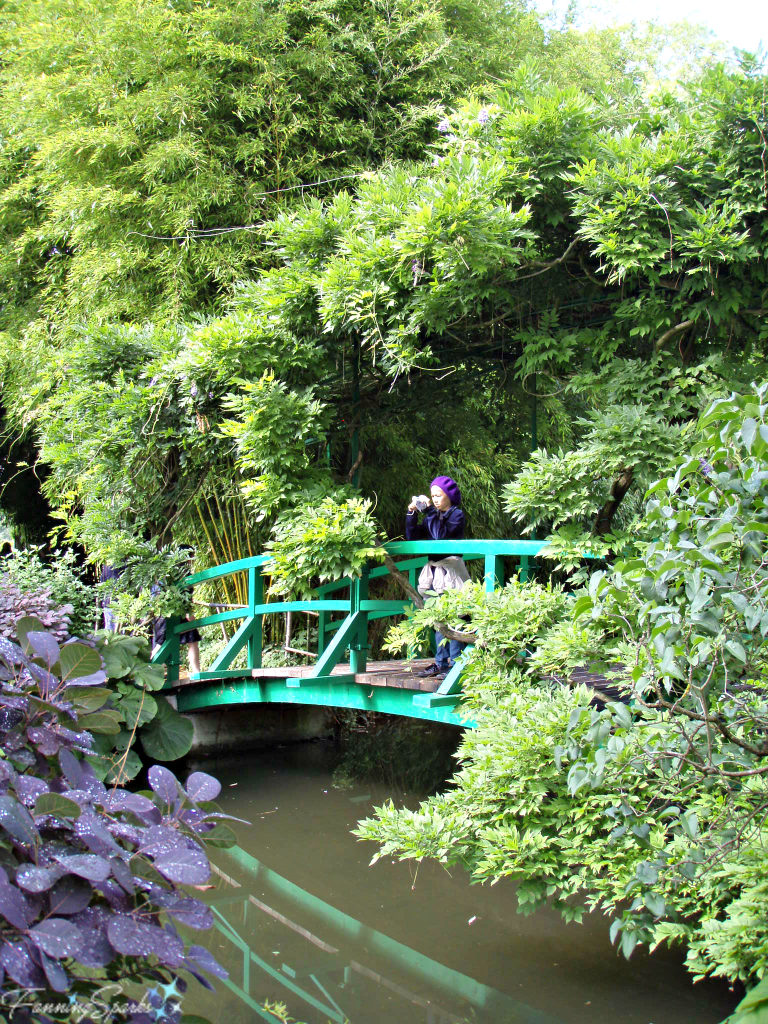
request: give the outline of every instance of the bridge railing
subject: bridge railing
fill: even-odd
[[[317,658],[310,673],[297,678],[289,665],[285,670],[287,685],[300,686],[302,679],[339,683],[353,682],[356,675],[366,671],[368,644],[368,624],[372,620],[401,615],[412,605],[408,599],[370,599],[369,581],[390,575],[386,566],[369,567],[356,579],[346,577],[318,587],[316,599],[293,601],[265,601],[263,569],[271,560],[269,555],[259,555],[223,564],[188,577],[179,586],[190,588],[198,584],[241,573],[247,574],[247,605],[188,620],[176,618],[168,619],[165,642],[152,660],[167,665],[166,686],[179,682],[180,635],[191,629],[228,622],[239,622],[238,628],[225,647],[209,667],[192,676],[193,680],[219,679],[247,675],[262,665],[263,617],[291,612],[312,612],[318,614],[318,643]],[[431,556],[440,558],[450,554],[462,555],[465,561],[483,560],[485,588],[488,593],[504,585],[504,558],[519,558],[518,575],[523,582],[529,577],[532,559],[538,555],[547,542],[532,540],[464,540],[453,540],[392,542],[386,545],[387,551],[415,588],[419,572]],[[446,678],[437,693],[418,695],[431,705],[455,703],[457,691],[461,667],[460,660]],[[349,653],[349,671],[342,674],[332,672],[345,656],[348,649]],[[244,649],[246,667],[233,669],[231,665]]]

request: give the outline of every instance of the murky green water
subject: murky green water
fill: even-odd
[[[527,1024],[717,1024],[731,1012],[738,998],[723,985],[692,985],[677,956],[667,951],[623,961],[609,944],[605,918],[566,926],[557,914],[518,915],[513,885],[471,886],[465,874],[425,863],[415,875],[415,864],[383,862],[367,866],[375,848],[349,835],[357,820],[388,795],[385,789],[359,786],[339,791],[332,787],[332,752],[325,742],[274,749],[266,753],[198,764],[222,780],[222,809],[253,821],[252,828],[239,827],[241,854],[221,853],[217,863],[240,887],[224,884],[211,895],[218,927],[206,942],[230,972],[229,983],[218,982],[215,996],[194,985],[183,1009],[228,1024],[275,1019],[260,1010],[265,1000],[285,1003],[292,1018],[312,1024],[349,1021],[353,1024],[439,1024],[456,1021]]]

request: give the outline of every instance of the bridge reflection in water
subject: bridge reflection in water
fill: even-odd
[[[562,1024],[555,1018],[452,969],[358,921],[297,886],[238,847],[221,853],[217,870],[223,885],[209,901],[214,913],[217,939],[213,952],[231,973],[223,984],[254,1014],[241,1018],[234,1009],[231,1015],[217,998],[218,1020],[261,1019],[275,1023],[276,1018],[263,1006],[265,999],[285,1001],[293,1017],[337,1024],[373,1024],[394,1022],[436,1024],[479,1022],[487,1024]],[[274,945],[280,944],[281,950],[264,950],[265,937]],[[262,900],[249,892],[257,886]]]

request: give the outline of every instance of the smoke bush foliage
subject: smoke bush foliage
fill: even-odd
[[[639,541],[612,569],[593,572],[587,585],[549,615],[509,615],[525,604],[478,591],[448,599],[469,616],[478,641],[466,674],[466,705],[479,727],[464,734],[455,788],[424,803],[416,812],[384,805],[356,833],[381,843],[382,854],[462,863],[480,880],[515,879],[524,913],[552,900],[568,918],[579,918],[585,905],[612,914],[611,937],[628,957],[639,943],[684,942],[689,969],[698,977],[709,974],[747,981],[759,980],[768,968],[765,898],[768,777],[768,383],[717,402],[700,418],[692,446],[673,471],[650,489]],[[612,676],[626,703],[596,699],[591,690],[566,685],[573,667],[587,663]],[[530,608],[551,600],[543,587],[528,585]],[[407,643],[418,624],[400,628],[393,641]],[[484,644],[494,624],[509,640]],[[535,653],[515,664],[514,654],[526,650]]]
[[[0,562],[0,572],[23,593],[48,591],[53,605],[57,607],[68,605],[71,609],[68,613],[70,635],[83,636],[92,631],[94,618],[93,591],[82,578],[82,574],[76,565],[74,553],[68,549],[54,551],[51,561],[44,560],[41,549],[14,550]]]
[[[21,988],[32,1020],[36,1001],[63,1006],[60,1015],[46,1008],[46,1020],[70,1020],[72,1008],[65,993],[86,1007],[112,982],[153,987],[152,1007],[136,1012],[120,1008],[123,1019],[180,1021],[179,995],[187,986],[182,971],[211,988],[204,974],[227,975],[203,946],[186,944],[177,931],[176,923],[202,931],[212,924],[212,910],[183,887],[205,885],[211,873],[204,845],[233,846],[236,837],[212,802],[221,790],[218,781],[204,773],[193,773],[184,786],[164,767],[153,765],[148,772],[149,790],[140,794],[105,788],[86,759],[93,751],[93,737],[85,727],[79,705],[98,692],[107,678],[98,652],[76,641],[61,646],[48,632],[27,628],[33,621],[19,622],[18,643],[0,638],[0,938],[0,990],[8,993]]]

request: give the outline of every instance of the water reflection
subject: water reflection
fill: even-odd
[[[529,1006],[448,967],[362,923],[303,890],[237,847],[221,860],[222,896],[211,900],[221,941],[215,953],[231,970],[227,986],[245,1005],[265,1019],[275,1021],[250,994],[256,970],[284,988],[294,1007],[298,1001],[305,1016],[334,1022],[387,1020],[431,1024],[508,1021],[523,1024],[563,1024],[558,1019]],[[246,891],[253,885],[272,896],[271,902],[288,903],[297,919],[315,921],[325,929],[323,938],[295,919]],[[251,947],[255,941],[263,948],[265,926],[274,923],[283,927],[283,934],[267,929],[281,947],[267,956]],[[255,989],[264,991],[257,980]]]
[[[217,929],[203,939],[230,972],[230,989],[218,981],[216,995],[191,987],[184,1009],[229,1024],[275,1019],[261,1009],[265,1000],[285,1002],[292,1018],[312,1024],[348,1019],[353,1024],[422,1024],[426,1021],[470,1021],[478,1024],[546,1021],[581,1024],[717,1024],[728,1016],[739,999],[721,983],[693,985],[677,951],[660,950],[652,956],[639,949],[627,963],[610,944],[606,918],[589,914],[581,925],[565,924],[557,913],[546,908],[527,918],[518,913],[515,885],[505,881],[494,887],[471,885],[465,872],[425,862],[416,872],[416,864],[385,859],[369,868],[374,845],[357,842],[349,831],[393,792],[387,785],[348,783],[343,790],[333,789],[333,771],[338,759],[329,743],[285,747],[197,765],[222,780],[221,809],[254,824],[237,828],[241,852],[217,851],[217,864],[238,886],[222,883],[210,894],[217,913]],[[415,795],[401,792],[394,799],[415,806]]]

